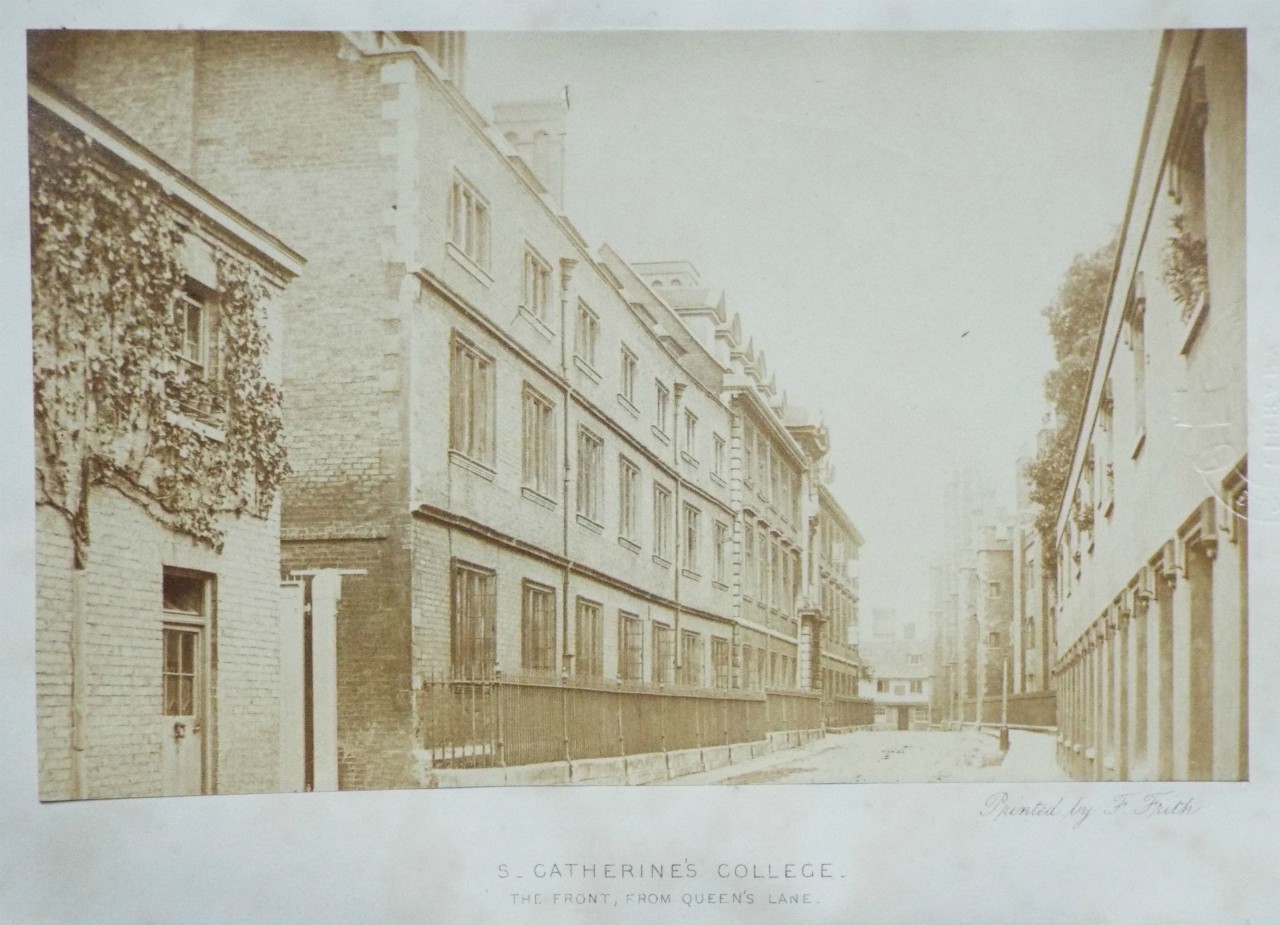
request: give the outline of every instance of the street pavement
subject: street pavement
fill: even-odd
[[[797,748],[780,751],[741,763],[663,782],[674,785],[707,784],[923,782],[1035,782],[1064,781],[1068,779],[1054,761],[1054,737],[1047,734],[1012,730],[1009,753],[1001,756],[996,736],[971,729],[960,731],[869,731],[830,735]]]

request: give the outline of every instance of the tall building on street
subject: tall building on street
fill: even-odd
[[[1245,365],[1245,36],[1243,30],[1171,31],[1163,36],[1086,404],[1056,525],[1060,761],[1075,776],[1088,779],[1235,780],[1247,778],[1247,417]]]
[[[557,722],[569,713],[546,690],[572,687],[578,728],[604,736],[586,743],[590,757],[687,741],[728,746],[731,706],[759,719],[757,732],[856,724],[834,698],[856,694],[856,561],[861,538],[820,474],[829,449],[826,427],[791,404],[740,319],[689,262],[629,263],[608,247],[590,249],[563,208],[567,111],[562,99],[499,105],[491,122],[463,94],[465,36],[453,33],[55,33],[33,36],[32,66],[151,146],[178,170],[246,209],[308,256],[307,267],[282,295],[284,420],[291,474],[284,486],[280,536],[284,574],[306,582],[320,569],[346,572],[335,627],[337,784],[345,789],[419,786],[433,768],[565,760],[567,735],[549,735],[519,755],[513,734],[465,738],[478,725],[552,704]],[[631,736],[599,733],[601,691],[636,693],[607,722],[668,708],[689,719]]]

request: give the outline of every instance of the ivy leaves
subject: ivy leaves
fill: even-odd
[[[225,358],[214,380],[180,375],[175,359],[183,333],[173,310],[188,283],[181,253],[187,236],[173,202],[148,179],[131,176],[94,150],[89,139],[32,110],[30,146],[34,386],[39,500],[67,516],[77,541],[77,562],[83,562],[89,540],[87,495],[93,484],[113,485],[135,500],[159,521],[220,549],[224,535],[218,521],[223,514],[265,515],[286,471],[279,389],[262,374],[269,346],[264,314],[269,288],[256,266],[228,250],[216,250],[218,328]],[[194,422],[180,413],[190,405],[218,409],[216,421]]]
[[[1172,223],[1175,233],[1167,239],[1163,251],[1163,278],[1171,293],[1181,309],[1181,318],[1184,323],[1188,321],[1207,291],[1208,279],[1207,241],[1191,232],[1184,214],[1178,213],[1173,216]]]

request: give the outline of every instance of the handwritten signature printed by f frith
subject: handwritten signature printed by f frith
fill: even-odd
[[[1152,792],[1123,792],[1089,800],[1082,797],[1033,800],[1016,800],[1006,791],[993,792],[985,800],[978,815],[990,819],[1057,819],[1066,821],[1074,828],[1079,827],[1093,815],[1150,818],[1194,815],[1203,809],[1204,802],[1171,790]]]

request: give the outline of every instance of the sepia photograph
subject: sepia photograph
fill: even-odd
[[[1190,28],[1123,31],[638,32],[30,30],[26,42],[35,498],[35,676],[39,798],[45,802],[126,797],[547,785],[1248,781],[1248,439],[1245,288],[1246,31]]]

